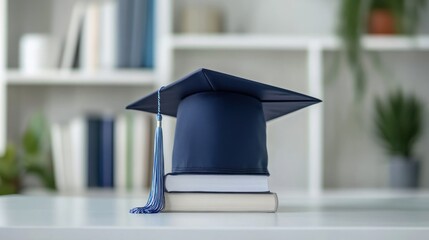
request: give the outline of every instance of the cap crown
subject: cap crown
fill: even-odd
[[[172,164],[172,174],[194,173],[219,174],[268,174],[267,166],[266,129],[266,124],[262,104],[258,99],[241,94],[226,92],[204,92],[189,96],[181,101],[178,110]]]

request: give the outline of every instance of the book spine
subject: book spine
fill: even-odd
[[[114,145],[113,141],[114,137],[114,119],[105,117],[107,118],[102,118],[101,125],[100,139],[101,141],[100,154],[99,179],[102,187],[113,187],[113,182],[114,158],[113,160],[114,152]]]
[[[133,5],[133,0],[120,0],[118,3],[118,27],[117,42],[118,46],[117,51],[118,60],[117,67],[121,68],[125,68],[130,66],[130,54],[132,50],[130,46],[131,46],[131,28],[132,24],[131,20]]]
[[[131,190],[133,187],[133,165],[134,139],[134,119],[132,114],[127,114],[126,117],[126,186],[127,190]]]
[[[72,177],[73,191],[81,192],[85,190],[88,184],[87,181],[86,171],[87,155],[86,156],[87,148],[87,144],[85,135],[87,131],[86,126],[86,121],[82,118],[76,118],[71,121],[69,127],[70,131],[71,153],[71,160],[72,170],[71,168]]]
[[[155,31],[154,27],[155,23],[155,1],[153,0],[146,0],[148,1],[147,6],[147,20],[146,33],[145,35],[146,37],[144,41],[145,45],[144,47],[145,49],[143,56],[143,64],[145,68],[152,68],[154,67],[154,63],[155,41]]]
[[[142,139],[143,144],[142,149],[143,153],[143,157],[142,162],[143,166],[142,178],[143,182],[142,184],[143,188],[149,189],[151,181],[152,166],[151,165],[152,154],[153,144],[151,136],[152,136],[151,119],[148,115],[142,115],[143,119],[142,118],[143,131],[142,135],[143,141]]]
[[[165,206],[164,211],[167,212],[276,212],[278,207],[278,201],[277,194],[273,193],[257,194],[243,194],[239,193],[231,194],[207,193],[165,193]]]
[[[100,4],[97,2],[89,2],[86,10],[84,19],[83,28],[81,39],[80,60],[80,66],[82,69],[91,71],[99,68],[99,51],[100,39]]]
[[[70,69],[73,67],[77,51],[79,39],[82,29],[82,25],[86,9],[86,3],[81,1],[76,2],[73,8],[67,33],[62,57],[60,65],[60,69]]]
[[[145,35],[147,23],[147,0],[134,0],[133,3],[132,28],[131,45],[132,50],[130,54],[130,66],[134,68],[143,67],[142,53],[145,46]]]
[[[65,172],[63,156],[62,130],[60,125],[55,123],[51,126],[51,130],[52,152],[53,159],[54,175],[56,187],[60,192],[64,192],[65,190],[65,176],[64,174]]]
[[[100,24],[100,52],[99,50],[100,58],[100,67],[104,69],[114,69],[117,65],[117,49],[118,45],[116,41],[117,41],[118,29],[118,1],[114,0],[107,0],[101,3]]]
[[[87,171],[88,187],[98,187],[99,185],[98,179],[99,179],[99,150],[100,120],[94,117],[87,118],[87,124],[88,128],[87,133],[87,165],[88,163]]]
[[[74,171],[72,155],[72,151],[71,146],[72,148],[70,128],[68,124],[64,124],[66,125],[62,125],[62,132],[63,154],[63,163],[65,171],[64,170],[65,186],[65,190],[68,192],[73,191],[74,181]]]
[[[142,190],[144,185],[144,163],[145,159],[144,154],[144,131],[144,116],[139,114],[140,115],[134,115],[134,119],[133,144],[133,156],[132,169],[133,173],[132,174],[133,178],[132,183],[134,190]]]
[[[127,149],[126,151],[127,145],[127,136],[126,117],[123,115],[121,115],[116,118],[115,123],[115,134],[114,145],[115,143],[114,152],[115,153],[114,160],[114,187],[119,190],[123,191],[127,189],[127,180],[126,182],[127,174],[127,165],[126,167],[127,161]]]

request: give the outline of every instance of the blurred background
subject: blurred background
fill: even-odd
[[[394,191],[400,189],[419,191],[429,188],[429,113],[426,105],[429,101],[429,8],[426,0],[302,0],[232,0],[120,0],[90,1],[68,0],[0,0],[0,194],[24,193],[38,191],[73,193],[102,188],[124,191],[144,191],[149,185],[152,149],[153,116],[142,113],[131,113],[123,110],[126,105],[196,69],[203,67],[304,93],[322,99],[323,103],[267,123],[270,189],[279,192],[301,192],[317,195],[327,191]],[[171,167],[171,152],[174,134],[174,119],[168,117],[164,127],[166,173]]]

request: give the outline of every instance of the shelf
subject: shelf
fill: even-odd
[[[150,86],[154,85],[156,78],[154,71],[150,70],[123,70],[101,71],[90,72],[80,71],[51,70],[47,71],[31,73],[27,73],[16,70],[9,70],[7,73],[7,84],[10,85],[106,85],[129,86]]]
[[[176,49],[272,49],[274,50],[279,49],[302,50],[307,49],[308,43],[312,38],[304,37],[265,36],[259,35],[177,35],[172,38],[173,47]]]
[[[291,198],[287,195],[279,194],[279,207],[276,213],[192,213],[188,212],[176,213],[163,213],[152,215],[130,215],[129,208],[142,205],[146,199],[139,197],[104,197],[22,196],[0,196],[0,211],[2,212],[0,224],[2,239],[101,239],[105,240],[125,238],[129,240],[146,238],[159,240],[168,239],[201,239],[201,235],[208,239],[367,239],[387,239],[391,240],[406,239],[427,239],[429,232],[429,211],[427,207],[428,198],[424,196],[415,196],[404,198],[389,197],[384,199],[370,198],[346,198],[333,199],[321,197],[317,199],[303,198]]]
[[[340,42],[338,38],[334,37],[316,37],[273,35],[185,35],[175,35],[172,39],[172,44],[174,49],[211,49],[262,50],[308,50],[310,46],[317,44],[323,50],[334,50],[339,48]],[[367,36],[362,39],[364,49],[376,51],[403,50],[429,50],[429,35],[421,35],[414,37],[392,36]]]

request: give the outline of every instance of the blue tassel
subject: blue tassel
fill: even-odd
[[[162,89],[161,87],[158,91],[158,104],[157,123],[157,127],[155,133],[154,156],[154,160],[153,167],[151,188],[148,200],[144,207],[137,207],[130,210],[130,213],[137,214],[149,214],[161,212],[164,207],[164,165],[163,144],[162,121],[162,117],[160,107],[160,92]]]

